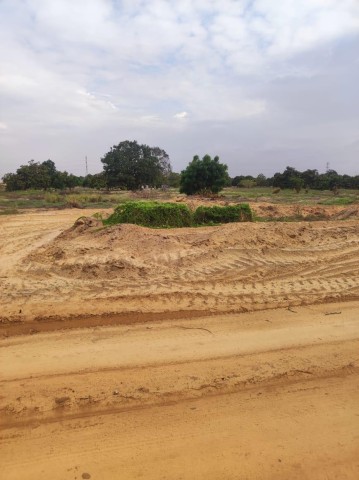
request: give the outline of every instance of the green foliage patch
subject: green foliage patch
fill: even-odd
[[[148,227],[159,228],[174,228],[187,227],[199,225],[209,225],[234,222],[252,221],[253,217],[251,210],[248,204],[244,204],[231,206],[198,207],[194,213],[191,212],[187,205],[174,203],[146,202],[127,202],[122,204],[117,207],[112,215],[103,221],[104,225],[111,225],[125,223],[135,224]]]
[[[104,220],[104,225],[112,225],[120,223],[130,223],[149,227],[166,228],[187,227],[192,225],[192,215],[187,205],[173,203],[143,202],[127,202],[116,207],[114,212],[108,219]]]
[[[224,223],[239,222],[252,221],[253,217],[252,212],[248,204],[238,204],[240,205],[226,206],[214,206],[210,207],[202,206],[198,207],[194,213],[193,218],[195,224],[212,224],[210,223],[219,224]]]

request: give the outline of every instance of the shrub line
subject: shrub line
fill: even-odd
[[[128,223],[155,228],[176,228],[209,225],[216,225],[224,223],[253,221],[253,214],[248,204],[243,204],[232,206],[228,206],[198,207],[193,214],[187,205],[167,202],[140,202],[126,202],[116,207],[113,214],[102,222],[105,225],[112,225],[124,223]]]

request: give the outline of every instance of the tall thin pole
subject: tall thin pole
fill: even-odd
[[[85,156],[85,160],[86,170],[86,177],[88,174],[88,169],[87,156]]]

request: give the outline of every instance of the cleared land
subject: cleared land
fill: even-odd
[[[104,229],[95,221],[84,221],[72,228],[74,220],[89,211],[63,210],[1,217],[0,311],[1,419],[1,473],[4,479],[79,479],[83,478],[122,479],[254,479],[356,479],[359,475],[359,220],[317,222],[236,224],[195,229],[153,230],[127,225]],[[347,211],[331,207],[333,216]]]

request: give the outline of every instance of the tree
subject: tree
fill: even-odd
[[[252,188],[256,186],[256,182],[255,179],[244,179],[240,182],[239,187],[248,188]]]
[[[263,187],[268,186],[268,182],[266,176],[263,174],[261,173],[257,175],[256,180],[256,185],[259,187]]]
[[[250,188],[256,186],[256,180],[253,176],[249,175],[245,176],[243,175],[239,175],[241,176],[237,176],[232,179],[231,184],[233,186],[246,188]]]
[[[15,174],[9,173],[4,175],[3,180],[6,185],[6,190],[9,191],[33,189],[42,189],[46,190],[50,188],[62,189],[65,188],[73,188],[76,186],[81,184],[82,178],[66,172],[57,171],[55,164],[52,160],[48,160],[41,163],[31,160],[27,165],[23,165],[18,168]]]
[[[165,177],[171,172],[169,157],[166,152],[158,147],[151,147],[139,144],[135,141],[127,141],[119,142],[118,146],[113,146],[109,152],[101,159],[103,165],[106,184],[108,188],[118,187],[133,190],[140,189],[144,184],[152,187],[161,185],[165,181]]]
[[[22,189],[20,188],[19,187],[19,183],[17,175],[13,173],[6,173],[2,178],[2,179],[6,186],[6,190],[9,191],[14,191]]]
[[[205,193],[203,192],[218,193],[225,186],[228,181],[227,165],[219,163],[219,157],[217,156],[212,159],[209,155],[205,155],[202,160],[196,155],[184,171],[181,172],[180,192],[190,195],[197,193]]]
[[[293,176],[291,177],[290,178],[290,186],[299,194],[304,185],[304,180],[298,176]]]
[[[181,174],[180,173],[172,172],[168,175],[167,181],[169,186],[173,188],[178,188],[180,185]]]
[[[273,186],[275,187],[279,187],[283,189],[286,188],[294,188],[292,187],[291,178],[294,177],[300,177],[300,172],[298,172],[295,168],[291,167],[288,166],[283,173],[278,173],[280,172],[275,173],[274,177],[273,178]]]
[[[301,173],[301,178],[303,179],[304,185],[306,188],[310,188],[315,189],[318,187],[319,177],[318,171],[315,169],[308,169]]]
[[[334,190],[338,189],[341,185],[341,176],[334,170],[327,170],[326,173],[319,176],[320,182],[320,189],[325,189]]]
[[[18,168],[15,174],[6,174],[3,179],[6,184],[7,191],[34,189],[48,189],[51,185],[53,172],[56,171],[54,163],[49,159],[41,164],[32,160],[26,165],[23,165]]]
[[[103,172],[98,174],[87,174],[83,181],[83,186],[85,187],[97,189],[102,189],[106,187],[106,180]]]
[[[246,177],[242,176],[235,176],[231,181],[231,185],[237,187],[239,186],[242,179]]]

